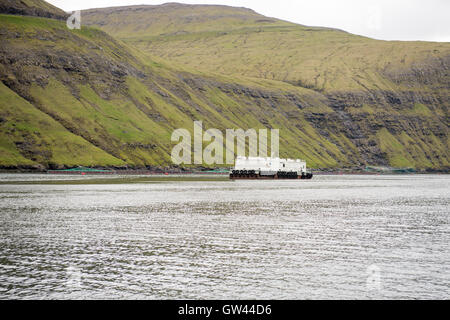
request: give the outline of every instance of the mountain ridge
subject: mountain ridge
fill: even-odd
[[[68,30],[63,22],[44,18],[0,15],[0,97],[0,168],[25,167],[56,168],[79,166],[146,168],[171,166],[170,151],[174,145],[170,140],[171,132],[178,127],[192,130],[193,120],[202,120],[206,128],[256,128],[281,128],[281,157],[304,158],[312,168],[363,168],[367,166],[413,167],[419,170],[449,170],[448,135],[448,60],[433,60],[437,67],[415,62],[418,67],[401,72],[388,68],[383,71],[391,78],[371,87],[355,76],[362,84],[352,89],[345,86],[336,91],[300,83],[236,73],[202,70],[173,58],[162,57],[141,48],[134,41],[120,40],[95,28],[83,26],[81,30]],[[205,25],[205,15],[197,13],[198,20],[193,19],[195,29]],[[308,34],[335,32],[329,30],[311,31],[309,27],[299,27]],[[171,36],[160,35],[160,41],[172,42]],[[261,17],[252,13],[251,25]],[[225,15],[232,16],[235,9],[229,7]],[[130,16],[121,16],[121,22],[127,24]],[[81,20],[90,22],[83,11]],[[207,56],[198,60],[208,62]],[[238,31],[239,24],[232,20]]]
[[[222,7],[197,5],[177,5],[168,9],[162,6],[140,7],[126,13],[119,8],[97,9],[83,11],[84,22],[88,25],[96,26],[122,40],[148,53],[207,72],[217,72],[230,75],[240,75],[279,80],[320,90],[363,89],[376,86],[386,89],[396,84],[383,74],[385,70],[390,74],[411,70],[411,64],[417,62],[421,64],[431,59],[445,59],[446,68],[450,58],[450,43],[382,41],[350,34],[344,31],[320,27],[309,27],[263,16],[256,13],[244,14],[239,10],[229,7],[223,12]],[[115,15],[120,10],[120,18]],[[271,21],[266,24],[259,21]]]

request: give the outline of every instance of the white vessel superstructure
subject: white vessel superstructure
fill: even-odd
[[[306,161],[298,159],[265,158],[263,157],[237,157],[236,160],[234,169],[230,173],[230,178],[235,179],[258,179],[262,178],[271,179],[311,179],[313,174],[307,171]]]

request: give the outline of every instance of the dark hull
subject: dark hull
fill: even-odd
[[[312,173],[309,173],[305,175],[277,175],[279,174],[274,175],[264,176],[257,174],[246,174],[248,175],[240,174],[230,174],[230,179],[233,180],[308,180],[312,179],[313,175]]]

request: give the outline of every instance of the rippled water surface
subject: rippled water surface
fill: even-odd
[[[29,175],[1,175],[0,189],[0,299],[99,299],[253,299],[351,299],[382,298],[416,299],[450,298],[450,232],[449,227],[450,191],[450,176],[440,175],[380,176],[318,176],[309,181],[179,181],[112,184],[13,184],[14,181],[64,180],[69,178]]]

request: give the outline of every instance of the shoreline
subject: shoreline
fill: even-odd
[[[231,179],[225,174],[182,174],[184,175],[177,174],[167,175],[163,174],[143,175],[116,175],[112,174],[104,175],[87,175],[75,174],[69,175],[45,174],[34,173],[30,174],[18,173],[17,177],[11,176],[0,179],[0,186],[9,185],[101,185],[124,184],[149,184],[166,183],[170,182],[174,183],[191,182],[228,182],[232,183],[236,181]],[[385,177],[404,177],[408,176],[415,177],[428,175],[426,174],[337,174],[328,173],[324,174],[317,174],[315,179],[323,180],[318,177],[351,177],[364,176],[368,179],[379,179]],[[272,181],[301,181],[299,180],[278,180],[276,179]],[[304,181],[315,181],[314,176],[312,180],[301,180]],[[273,180],[264,180],[268,182]],[[429,175],[437,175],[429,173]]]
[[[80,167],[69,169],[46,169],[24,168],[0,168],[0,174],[41,174],[64,175],[113,175],[117,176],[124,175],[146,175],[150,176],[167,175],[219,175],[217,176],[229,175],[229,171],[222,168],[213,168],[209,169],[203,168],[189,169],[185,168],[181,168],[134,169],[130,169],[99,167]],[[417,170],[410,168],[385,168],[379,169],[344,168],[340,169],[310,169],[314,175],[387,175],[397,174],[401,175],[416,174],[450,174],[450,169],[435,169]]]
[[[169,164],[165,165],[120,166],[110,166],[92,165],[88,166],[76,165],[71,166],[55,163],[44,165],[40,164],[36,165],[9,165],[11,166],[0,165],[0,173],[24,173],[74,175],[143,175],[147,176],[168,175],[229,175],[233,167],[221,165],[215,166],[193,165],[186,166]],[[385,165],[370,165],[366,165],[338,167],[306,168],[315,175],[369,175],[392,174],[450,174],[450,166],[430,168],[396,167],[392,167]]]
[[[202,171],[180,172],[159,172],[135,170],[103,172],[90,172],[86,171],[72,172],[44,171],[9,170],[0,170],[0,174],[25,174],[36,175],[40,174],[53,175],[79,176],[83,176],[87,175],[92,176],[157,176],[203,176],[229,176],[229,172],[206,172]],[[339,175],[365,175],[369,176],[374,175],[414,175],[441,174],[443,175],[450,174],[450,171],[437,170],[406,172],[392,171],[369,172],[363,171],[319,171],[311,170],[314,176]]]
[[[219,177],[217,178],[229,177],[230,173],[226,171],[173,171],[169,170],[165,171],[135,170],[87,171],[82,170],[76,171],[64,171],[52,170],[42,171],[20,170],[0,170],[0,175],[15,174],[59,176],[85,176],[110,177],[110,178],[127,176],[165,178],[170,178],[183,177],[187,178],[194,177]],[[346,170],[333,170],[325,171],[312,169],[311,171],[314,176],[349,176],[356,175],[369,176],[392,175],[434,175],[439,174],[446,175],[450,173],[450,171],[439,170],[417,171],[389,170],[372,172],[360,170],[354,170],[350,171]]]

